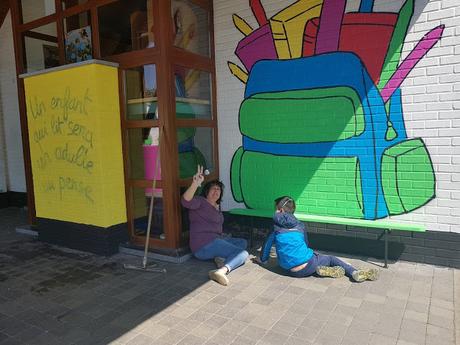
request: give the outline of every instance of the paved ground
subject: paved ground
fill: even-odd
[[[122,255],[106,258],[47,245],[14,233],[15,226],[25,224],[25,211],[11,208],[0,210],[0,344],[153,344],[157,345],[170,344],[190,345],[213,344],[274,344],[323,344],[345,345],[384,344],[400,345],[421,344],[455,344],[455,335],[459,341],[460,273],[456,270],[427,265],[398,262],[382,272],[379,282],[351,283],[348,279],[290,278],[250,263],[230,274],[231,286],[223,287],[207,280],[207,272],[214,265],[193,260],[180,265],[166,264],[167,274],[157,274],[123,270],[121,263],[140,262],[138,258]],[[348,260],[359,266],[370,266],[374,264],[356,258]]]

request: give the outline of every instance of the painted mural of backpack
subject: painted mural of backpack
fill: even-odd
[[[306,34],[302,53],[313,52],[313,56],[302,56],[295,52],[284,50],[294,45],[277,42],[280,37],[273,34],[278,59],[251,61],[241,58],[249,72],[244,97],[239,113],[239,124],[244,143],[234,154],[231,166],[231,184],[234,199],[253,209],[273,209],[273,199],[282,195],[290,195],[295,198],[298,212],[323,215],[373,219],[409,212],[427,203],[435,194],[435,176],[430,158],[422,139],[408,139],[404,124],[400,85],[411,69],[441,37],[443,27],[436,28],[426,35],[397,69],[402,45],[413,10],[413,0],[407,0],[398,14],[372,14],[369,0],[361,3],[360,13],[344,14],[345,0],[341,9],[336,0],[333,7],[330,1],[321,2],[320,28],[328,28],[328,32],[313,32],[312,27],[318,19],[308,18],[304,26]],[[386,57],[378,60],[363,47],[354,49],[351,40],[358,40],[368,32],[362,29],[366,23],[377,28],[376,22],[386,27],[375,40],[385,47]],[[272,32],[287,13],[293,17],[293,6],[312,5],[310,0],[300,0],[271,18],[270,23]],[[231,66],[232,72],[236,73],[235,66]],[[248,44],[243,44],[247,54]],[[261,30],[267,30],[267,26],[261,26]],[[336,35],[330,34],[335,27]],[[242,58],[241,50],[236,53]]]

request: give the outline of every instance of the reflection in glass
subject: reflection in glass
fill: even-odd
[[[208,72],[192,69],[188,69],[180,66],[176,66],[174,76],[176,100],[176,116],[179,118],[188,118],[211,119],[211,76]]]
[[[157,87],[156,80],[156,69],[155,65],[151,64],[150,65],[146,65],[125,71],[125,79],[127,103],[127,111],[126,115],[128,120],[158,119],[158,114],[156,114],[157,102],[156,91]]]
[[[88,1],[86,0],[62,0],[62,6],[64,10],[70,8],[70,7],[86,3]]]
[[[195,127],[185,127],[177,129],[177,134],[179,161],[179,175],[181,179],[189,178],[195,174],[196,172],[197,165],[201,165],[206,169],[213,173],[214,167],[213,142],[213,129],[205,127],[193,128]]]
[[[24,58],[25,70],[29,72],[42,70],[48,68],[55,67],[60,65],[59,57],[59,53],[57,41],[57,32],[55,23],[51,23],[23,33],[25,51]]]
[[[84,12],[82,13],[68,17],[64,19],[65,41],[66,63],[73,63],[92,59],[92,45],[90,12]]]
[[[55,13],[55,0],[21,0],[21,8],[22,12],[23,24]]]
[[[173,0],[171,3],[172,9],[171,7],[174,35],[174,44],[175,46],[200,55],[209,56],[210,52],[209,24],[208,11],[195,4],[189,0]]]
[[[181,204],[180,210],[181,208],[181,235],[184,241],[184,242],[189,243],[185,241],[188,240],[189,236],[189,232],[190,226],[189,218],[188,209],[184,207]],[[179,189],[180,197],[184,194],[188,187],[182,187]]]
[[[132,188],[133,208],[133,213],[134,231],[137,236],[145,236],[147,232],[149,211],[152,197],[153,197],[152,220],[151,222],[150,237],[164,240],[165,236],[163,228],[163,199],[161,194],[151,192],[151,189],[137,188]]]
[[[108,56],[139,49],[154,47],[153,22],[153,9],[151,0],[131,0],[129,1],[117,1],[98,8],[98,15],[100,39],[101,51],[101,56]]]

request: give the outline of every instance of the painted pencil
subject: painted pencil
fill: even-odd
[[[265,11],[262,4],[260,0],[250,0],[250,6],[253,13],[260,27],[261,26],[262,26],[268,23],[268,22]]]
[[[419,41],[415,47],[397,68],[397,69],[390,79],[382,89],[381,94],[384,102],[387,102],[396,89],[400,87],[400,86],[411,71],[415,66],[441,38],[444,29],[444,25],[440,25],[430,31]]]
[[[243,19],[236,14],[233,14],[232,18],[235,26],[243,35],[248,36],[253,30],[251,26]]]
[[[228,66],[230,70],[231,73],[238,79],[244,83],[246,83],[248,79],[248,74],[240,67],[234,63],[230,62],[228,62]]]

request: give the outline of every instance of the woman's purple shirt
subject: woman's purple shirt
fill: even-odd
[[[186,201],[182,196],[181,201],[182,205],[189,210],[190,230],[190,247],[193,253],[194,253],[204,246],[209,243],[222,234],[224,218],[222,213],[213,206],[202,196],[195,196],[190,201]]]

